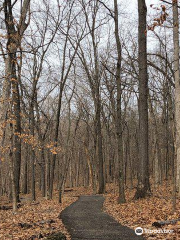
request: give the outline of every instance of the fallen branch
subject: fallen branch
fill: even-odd
[[[0,210],[8,210],[12,209],[12,206],[0,206]]]
[[[72,192],[74,190],[72,189],[65,189],[64,192]]]
[[[31,205],[37,205],[41,203],[39,202],[33,202],[29,205],[33,206]]]
[[[33,227],[33,225],[26,223],[18,223],[18,224],[21,228],[28,229],[32,227]]]
[[[166,225],[168,225],[173,224],[171,225],[178,223],[176,222],[180,221],[180,218],[171,220],[161,221],[155,222],[151,225],[157,227],[158,228],[159,227],[160,228]]]
[[[12,210],[13,207],[10,205],[8,206],[0,206],[0,210],[6,210],[4,211],[8,210]],[[20,202],[17,206],[17,208],[20,208],[22,205]]]

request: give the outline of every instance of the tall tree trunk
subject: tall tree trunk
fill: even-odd
[[[123,203],[125,202],[124,183],[124,169],[123,154],[123,150],[122,131],[122,120],[121,101],[122,90],[121,87],[121,52],[122,52],[120,39],[119,35],[118,16],[118,11],[117,0],[114,0],[114,11],[115,31],[116,45],[117,49],[118,57],[116,69],[116,80],[117,90],[117,94],[116,105],[117,103],[116,109],[117,107],[116,116],[116,129],[117,141],[118,153],[119,173],[119,203]]]
[[[14,141],[13,141],[15,152],[13,152],[14,158],[13,156],[14,162],[14,172],[15,184],[17,201],[19,201],[19,196],[20,188],[19,190],[20,176],[21,156],[21,141],[20,137],[21,133],[21,115],[20,100],[19,89],[19,85],[16,72],[16,63],[17,61],[16,56],[17,46],[13,49],[11,49],[11,46],[13,44],[15,36],[14,37],[15,31],[11,25],[9,32],[11,33],[8,40],[7,47],[8,51],[10,48],[13,53],[9,52],[8,55],[8,59],[7,63],[10,65],[7,67],[9,70],[8,77],[9,75],[9,81],[11,82],[12,94],[12,105],[13,103],[12,111],[12,115],[14,119],[14,127],[13,125],[14,133]]]
[[[34,201],[36,200],[35,185],[35,152],[33,144],[33,143],[32,141],[31,152],[31,200]],[[34,139],[34,129],[35,125],[34,112],[34,94],[33,92],[32,101],[31,99],[30,114],[30,132],[33,139]]]
[[[175,146],[176,152],[175,150],[175,155],[177,163],[177,170],[176,177],[176,181],[175,181],[177,184],[179,195],[180,197],[180,120],[179,122],[180,116],[180,81],[179,62],[179,22],[177,0],[173,0],[172,2],[173,6],[173,33],[174,53],[174,65],[175,85],[175,134],[175,140],[176,138]],[[174,209],[175,207],[175,202],[174,204]]]
[[[26,144],[25,148],[26,156],[25,154],[24,165],[24,170],[23,177],[22,188],[22,192],[23,194],[27,194],[28,192],[28,160],[29,152],[29,148]]]
[[[42,196],[45,197],[45,161],[44,146],[41,151],[41,186]]]
[[[154,126],[154,133],[153,133],[155,136],[155,147],[154,145],[155,150],[155,154],[154,158],[155,164],[154,163],[155,180],[155,184],[156,186],[162,182],[162,161],[160,145],[160,140],[156,118],[152,104],[152,102],[149,95],[149,107],[150,115],[152,119],[152,122]]]
[[[97,90],[96,109],[96,124],[97,142],[97,153],[99,164],[99,177],[98,175],[99,182],[99,186],[98,193],[100,194],[104,193],[105,189],[104,176],[104,163],[102,147],[102,140],[101,123],[101,101],[100,99],[99,86]]]
[[[56,119],[55,132],[54,139],[55,147],[57,147],[57,143],[59,134],[60,116],[61,108],[62,96],[63,92],[63,88],[61,85],[60,89],[58,103],[58,107],[56,115]],[[49,195],[50,199],[52,199],[53,189],[54,176],[54,172],[56,160],[56,155],[55,153],[52,157],[51,169],[50,174],[50,188]]]
[[[13,125],[14,124],[10,123],[10,139],[11,145],[9,154],[10,160],[10,172],[11,176],[12,192],[13,208],[13,212],[16,212],[17,210],[17,194],[16,190],[17,192],[16,186],[15,171],[13,164],[14,163],[13,158],[13,134],[14,136],[13,131]]]
[[[139,66],[139,118],[139,165],[140,165],[138,177],[138,184],[137,191],[135,195],[136,199],[140,198],[144,198],[150,190],[149,175],[149,165],[148,142],[148,84],[147,61],[147,46],[146,25],[146,21],[147,9],[146,5],[145,0],[138,0],[138,13],[139,19],[138,38],[138,42],[139,50],[138,52]]]
[[[14,155],[14,160],[15,158],[14,164],[15,178],[15,182],[17,194],[17,201],[19,201],[20,183],[20,176],[21,158],[21,137],[20,139],[21,131],[21,116],[20,101],[19,88],[16,75],[16,67],[14,62],[13,63],[12,69],[13,73],[13,78],[16,80],[12,82],[12,90],[13,94],[12,99],[13,97],[14,111],[15,120],[16,122],[14,128],[14,148],[16,149]],[[12,60],[13,61],[17,61],[16,60],[16,58]]]
[[[46,187],[45,188],[45,195],[46,199],[49,199],[50,195],[50,161],[51,163],[50,158],[50,153],[48,150],[47,154],[46,165],[46,175],[45,180],[46,184],[45,182]]]
[[[21,137],[20,139],[21,131],[21,108],[20,103],[19,84],[17,76],[16,69],[17,60],[16,56],[18,48],[20,48],[21,44],[21,40],[24,33],[28,25],[26,22],[26,18],[28,10],[29,10],[30,0],[24,0],[22,4],[20,19],[19,23],[15,23],[13,13],[13,5],[11,0],[4,0],[4,7],[5,21],[8,39],[7,42],[7,48],[8,58],[7,62],[9,66],[6,68],[9,70],[8,79],[11,84],[12,90],[12,109],[11,113],[14,119],[13,130],[13,139],[14,137],[13,146],[13,157],[14,161],[13,163],[14,171],[15,185],[15,189],[17,201],[19,200],[19,188],[20,176],[21,156]]]

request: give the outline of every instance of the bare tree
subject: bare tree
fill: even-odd
[[[180,80],[179,61],[179,26],[178,5],[177,0],[173,1],[172,0],[173,10],[173,33],[174,53],[174,64],[175,84],[175,134],[176,132],[175,137],[176,140],[175,145],[176,150],[175,152],[175,156],[177,160],[177,184],[179,193],[180,195],[180,123],[179,119],[180,115]],[[176,196],[174,196],[174,202],[173,204],[175,210],[175,202]],[[176,194],[176,190],[174,188],[174,194]],[[176,185],[174,182],[174,186]]]
[[[114,14],[115,30],[115,34],[117,50],[118,57],[116,71],[116,75],[117,95],[117,101],[116,105],[117,109],[116,124],[117,144],[118,148],[118,152],[119,172],[119,203],[123,203],[125,202],[124,183],[124,172],[123,153],[123,146],[122,135],[123,131],[122,122],[122,116],[121,105],[122,99],[121,101],[122,95],[121,73],[121,66],[122,54],[122,50],[119,33],[118,14],[118,9],[117,0],[114,0]]]
[[[7,43],[7,54],[8,54],[6,63],[7,75],[6,74],[7,81],[9,81],[11,85],[12,97],[12,111],[11,113],[14,118],[14,123],[11,122],[13,130],[13,144],[12,149],[14,149],[13,158],[13,163],[14,167],[13,171],[15,182],[16,196],[13,196],[13,200],[16,197],[19,201],[19,183],[20,177],[21,155],[21,142],[20,138],[21,130],[21,108],[20,103],[19,84],[17,74],[17,52],[21,47],[21,40],[26,29],[28,27],[29,21],[27,22],[26,20],[28,12],[29,12],[30,0],[24,0],[21,6],[19,22],[16,27],[14,19],[13,12],[14,3],[12,4],[11,0],[4,0],[4,9],[6,28],[8,38]]]
[[[146,19],[147,9],[146,5],[145,0],[139,0],[138,3],[139,25],[138,39],[139,51],[139,58],[138,56],[139,64],[139,100],[138,104],[139,110],[139,159],[140,171],[138,175],[138,186],[137,191],[135,195],[135,198],[144,198],[150,190],[149,175],[149,166],[148,137],[149,139],[148,132],[148,84],[147,61],[147,47],[146,24]]]

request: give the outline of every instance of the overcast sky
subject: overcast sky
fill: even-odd
[[[133,8],[137,9],[137,6],[138,0],[127,0],[129,1],[125,0],[125,2],[128,2],[128,8],[133,9]],[[150,9],[150,5],[153,4],[161,4],[163,3],[159,0],[146,0],[146,4],[149,11]],[[122,1],[120,0],[119,0],[120,2]]]
[[[126,29],[130,29],[130,32],[135,31],[134,37],[135,35],[137,38],[138,22],[138,0],[118,0],[119,5],[121,10],[120,13],[120,23],[124,23],[123,24],[120,24],[123,32],[123,28],[124,30],[123,34],[128,30]],[[159,11],[156,10],[150,7],[151,4],[154,4],[154,6],[158,7],[163,4],[162,1],[158,0],[146,0],[146,2],[148,13],[147,12],[148,17],[147,18],[148,24],[152,24],[151,23],[155,17],[159,16]],[[154,38],[154,34],[150,31],[148,33],[148,48],[149,50],[153,49],[158,42],[156,38]],[[163,31],[163,28],[157,28],[156,31]],[[132,24],[134,27],[131,28]],[[125,14],[123,15],[122,13],[124,12]]]
[[[161,4],[161,1],[159,0],[146,0],[147,7],[149,7],[151,3],[152,4],[157,4],[157,3]],[[128,2],[131,2],[132,5],[137,6],[137,1],[139,0],[132,0]]]

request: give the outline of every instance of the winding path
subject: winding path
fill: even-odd
[[[71,234],[72,240],[92,240],[90,239],[99,240],[142,240],[145,239],[141,236],[137,236],[134,231],[126,227],[121,225],[117,222],[110,216],[102,211],[103,204],[104,200],[104,196],[81,196],[77,201],[65,209],[60,215],[63,222],[67,228],[70,234]]]

